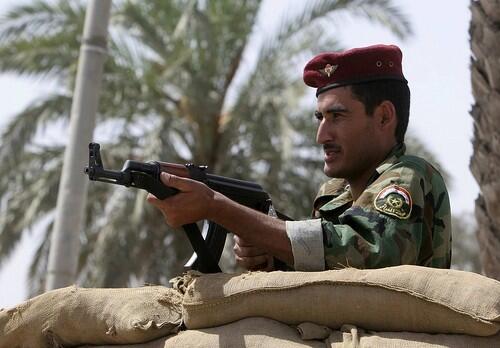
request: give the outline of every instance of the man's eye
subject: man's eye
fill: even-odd
[[[314,114],[314,115],[317,120],[320,121],[323,119],[323,115],[321,113],[317,112]]]

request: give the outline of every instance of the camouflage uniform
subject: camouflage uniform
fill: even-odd
[[[448,193],[442,177],[437,170],[424,160],[414,156],[404,155],[405,145],[400,145],[393,150],[384,162],[378,166],[367,187],[354,203],[347,182],[342,179],[332,179],[322,186],[314,203],[314,215],[317,219],[295,222],[287,222],[287,233],[291,241],[296,270],[311,270],[334,269],[348,266],[359,268],[376,268],[404,264],[412,264],[443,268],[449,268],[451,260],[451,219]],[[317,229],[323,232],[318,234]]]

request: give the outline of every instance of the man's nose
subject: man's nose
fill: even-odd
[[[318,127],[316,137],[316,142],[319,144],[324,144],[332,140],[331,137],[330,127],[328,127],[328,124],[324,118],[319,124]]]

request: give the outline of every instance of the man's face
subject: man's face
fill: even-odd
[[[352,95],[350,87],[346,86],[332,89],[318,95],[316,117],[318,119],[317,142],[323,145],[325,166],[324,171],[328,177],[344,178],[350,181],[366,175],[368,171],[372,171],[380,159],[380,148],[378,138],[379,134],[376,130],[375,118],[366,114],[364,105]]]

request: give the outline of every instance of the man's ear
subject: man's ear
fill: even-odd
[[[397,117],[395,108],[392,102],[385,100],[376,107],[374,111],[374,117],[376,118],[377,124],[381,130],[390,132],[387,134],[394,134],[396,128],[397,122]]]

